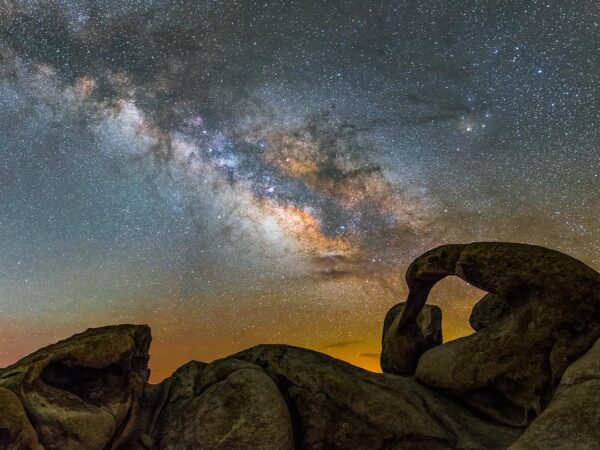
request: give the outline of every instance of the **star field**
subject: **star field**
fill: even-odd
[[[388,308],[406,295],[403,274],[409,262],[425,250],[445,243],[496,240],[533,243],[564,251],[597,269],[600,265],[599,215],[600,207],[600,5],[593,0],[500,2],[486,1],[220,1],[6,0],[0,4],[0,307],[0,367],[44,345],[89,327],[122,322],[149,323],[153,330],[152,379],[159,380],[189,359],[210,360],[258,343],[281,342],[314,348],[377,371],[381,323]],[[468,333],[467,313],[482,293],[455,280],[444,280],[430,298],[443,307],[446,340]]]

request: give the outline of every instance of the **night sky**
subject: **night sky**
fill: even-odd
[[[129,322],[150,324],[154,338],[150,365],[156,382],[190,359],[209,361],[259,343],[287,343],[316,349],[373,370],[379,370],[380,334],[385,311],[407,294],[403,276],[409,261],[428,249],[445,243],[496,240],[534,243],[566,252],[600,269],[600,4],[597,0],[561,1],[422,1],[86,0],[1,0],[0,9],[0,367],[9,364],[35,349],[93,326]],[[435,288],[429,300],[443,306],[445,339],[469,333],[468,313],[482,292],[451,278]]]

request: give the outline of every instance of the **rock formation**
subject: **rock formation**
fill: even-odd
[[[501,422],[516,426],[525,426],[546,407],[567,367],[586,352],[600,336],[600,274],[577,260],[558,252],[532,245],[490,242],[462,245],[446,245],[427,252],[410,265],[406,277],[409,295],[395,332],[403,341],[411,336],[420,339],[418,317],[434,284],[448,275],[459,276],[471,284],[496,296],[483,299],[481,304],[500,303],[500,307],[491,308],[479,307],[474,321],[481,329],[474,334],[434,347],[420,356],[415,353],[416,378],[424,384],[462,399],[478,410]],[[484,309],[495,312],[481,321]],[[406,354],[398,358],[405,365]]]
[[[140,410],[140,400],[148,379],[147,363],[150,340],[150,329],[146,326],[121,325],[90,330],[40,350],[25,358],[14,365],[0,371],[0,425],[0,445],[5,441],[4,448],[18,449],[37,448],[64,450],[117,448],[124,443],[135,426]],[[9,436],[15,436],[27,443],[18,444]],[[33,426],[35,433],[30,433]],[[23,418],[22,411],[28,419]]]
[[[413,374],[420,356],[426,351],[434,347],[442,344],[442,311],[438,306],[425,305],[418,315],[416,323],[416,333],[410,334],[405,334],[397,327],[406,303],[399,303],[391,308],[385,316],[382,335],[382,350],[380,358],[380,364],[383,371],[387,373],[403,374]]]
[[[488,293],[474,305],[471,314],[469,318],[469,322],[474,331],[479,331],[487,326],[492,324],[508,313],[509,309],[507,302],[501,297],[495,294]]]
[[[314,351],[283,345],[262,345],[211,363],[189,362],[160,384],[149,385],[147,364],[151,330],[146,326],[124,325],[92,329],[43,349],[0,371],[0,450],[85,449],[283,449],[547,449],[598,449],[600,410],[600,306],[600,274],[566,255],[538,247],[498,242],[439,247],[416,259],[406,274],[410,291],[407,302],[394,306],[385,318],[382,342],[382,368],[395,373],[375,374]],[[425,304],[431,286],[446,275],[457,275],[489,293],[473,309],[470,321],[476,333],[449,343],[441,343],[441,310]]]
[[[564,373],[558,388],[552,400],[548,406],[531,424],[512,448],[512,450],[542,450],[554,448],[564,450],[594,450],[600,448],[600,339],[588,352],[569,367]]]
[[[195,363],[187,364],[165,383],[166,395],[166,403],[159,405],[157,425],[151,433],[154,437],[158,449],[175,449],[196,448],[200,442],[204,448],[223,448],[274,449],[293,450],[293,439],[290,415],[285,401],[274,381],[257,365],[230,356],[203,367]]]

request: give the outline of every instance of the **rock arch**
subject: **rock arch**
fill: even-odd
[[[504,423],[521,426],[530,422],[548,403],[565,369],[589,349],[600,335],[600,274],[576,259],[556,251],[533,245],[496,242],[480,242],[468,244],[445,245],[426,252],[410,265],[406,274],[409,294],[401,314],[388,332],[387,355],[401,374],[412,374],[426,385],[459,397],[477,409]],[[450,275],[456,275],[478,288],[490,293],[485,301],[504,302],[506,311],[472,335],[430,348],[414,346],[424,338],[417,319],[422,312],[431,288],[440,280]]]

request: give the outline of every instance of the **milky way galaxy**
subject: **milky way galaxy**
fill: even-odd
[[[493,1],[398,1],[80,0],[2,0],[0,8],[0,367],[40,347],[89,327],[123,322],[148,323],[153,328],[152,379],[158,381],[189,359],[208,361],[259,343],[281,342],[313,348],[378,371],[380,330],[386,310],[406,295],[403,274],[411,260],[427,249],[446,243],[497,240],[534,243],[566,252],[600,269],[599,215],[600,205],[600,7],[596,0],[499,2]],[[445,340],[469,333],[468,312],[482,292],[450,278],[435,288],[430,299],[443,307]]]

